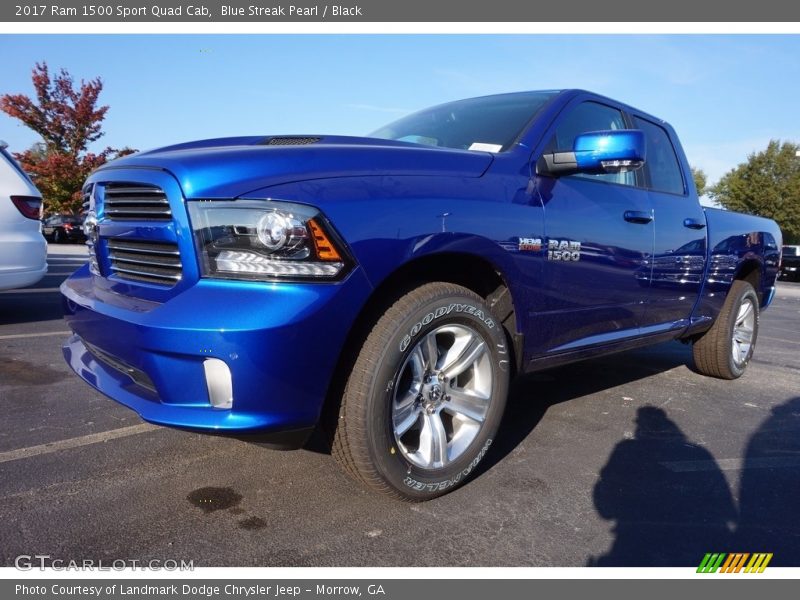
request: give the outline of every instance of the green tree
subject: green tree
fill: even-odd
[[[81,186],[91,172],[109,160],[133,152],[131,148],[117,149],[108,147],[98,153],[88,152],[89,145],[103,136],[102,124],[109,106],[98,106],[98,99],[104,85],[99,78],[81,82],[77,87],[71,75],[63,68],[52,78],[46,63],[37,63],[32,72],[32,81],[35,93],[35,100],[23,94],[5,94],[0,97],[0,110],[15,118],[40,135],[43,141],[24,152],[14,154],[22,167],[32,178],[43,195],[47,212],[77,212],[82,204]]]
[[[746,162],[742,163],[722,177],[708,192],[710,196],[725,208],[774,219],[780,226],[787,244],[800,242],[800,159],[797,155],[800,145],[771,139],[765,151],[750,154]]]
[[[698,196],[702,196],[708,190],[706,189],[707,183],[707,175],[701,168],[697,168],[692,165],[691,170],[692,176],[696,187]]]

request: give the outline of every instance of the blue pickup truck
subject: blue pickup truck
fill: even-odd
[[[86,382],[155,424],[262,439],[283,447],[301,446],[315,427],[326,426],[333,454],[345,471],[369,487],[401,499],[425,501],[463,483],[490,448],[503,414],[510,381],[515,375],[675,338],[693,344],[696,370],[711,376],[733,380],[743,374],[756,344],[759,312],[770,304],[780,263],[781,233],[774,221],[701,207],[677,134],[667,123],[622,103],[581,90],[514,93],[457,101],[409,115],[363,138],[320,135],[260,136],[205,140],[156,149],[116,160],[93,173],[85,185],[90,262],[62,284],[66,320],[73,333],[63,350],[70,367]]]

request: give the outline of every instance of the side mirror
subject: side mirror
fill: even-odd
[[[583,133],[575,138],[572,152],[544,153],[537,163],[537,174],[558,177],[579,173],[594,174],[618,173],[636,170],[645,164],[645,140],[643,132],[639,130],[610,130]]]

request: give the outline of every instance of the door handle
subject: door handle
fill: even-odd
[[[624,219],[630,223],[643,224],[648,224],[653,220],[653,216],[650,212],[640,211],[635,211],[629,210],[624,212]]]
[[[697,219],[693,218],[686,218],[683,222],[684,227],[697,230],[705,228],[706,224],[704,220]]]

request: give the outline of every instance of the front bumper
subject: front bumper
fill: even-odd
[[[162,425],[228,433],[267,433],[308,429],[316,424],[336,365],[348,333],[371,288],[361,269],[355,269],[344,281],[334,284],[246,283],[203,279],[162,304],[119,294],[98,284],[85,265],[61,285],[66,321],[74,334],[62,348],[67,362],[82,379],[111,398],[136,411],[145,420]],[[223,361],[231,374],[233,403],[230,409],[215,408],[210,401],[205,363],[209,358]]]

